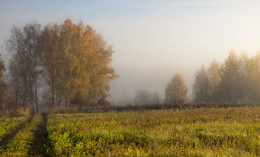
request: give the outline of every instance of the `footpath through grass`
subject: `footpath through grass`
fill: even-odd
[[[260,107],[243,107],[241,108],[207,108],[176,110],[161,110],[139,111],[115,112],[84,114],[53,114],[48,116],[47,133],[48,131],[48,143],[46,146],[46,153],[51,156],[253,156],[260,156]]]
[[[45,141],[41,139],[44,138],[44,134],[41,134],[41,132],[44,132],[41,127],[44,120],[42,115],[34,115],[31,120],[26,123],[23,128],[16,128],[18,129],[15,134],[12,135],[5,145],[1,147],[0,152],[0,156],[44,156],[44,143],[39,144],[40,142],[44,142]]]

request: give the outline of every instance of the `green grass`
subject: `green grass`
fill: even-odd
[[[232,108],[205,108],[174,110],[156,110],[126,111],[120,112],[112,111],[104,113],[70,114],[54,114],[48,115],[47,129],[48,135],[46,141],[37,141],[36,132],[45,131],[39,126],[43,121],[42,115],[34,115],[32,121],[11,138],[8,141],[4,148],[0,149],[0,156],[43,156],[47,155],[52,156],[185,156],[189,157],[210,156],[238,156],[248,156],[253,157],[260,156],[260,107],[234,107]],[[28,117],[24,116],[16,117],[12,117],[9,115],[5,115],[0,118],[2,128],[9,126],[9,129],[4,129],[6,133],[19,124],[26,121]],[[38,151],[34,150],[34,144],[43,148]]]
[[[34,143],[31,142],[34,140],[34,133],[37,128],[37,127],[42,120],[42,116],[40,115],[35,115],[33,118],[31,123],[27,124],[27,126],[21,130],[10,140],[5,149],[0,151],[2,157],[3,156],[28,156],[32,151],[32,147],[30,146]]]
[[[242,108],[206,108],[178,110],[163,110],[141,111],[113,112],[84,114],[53,114],[48,116],[48,125],[47,127],[49,143],[46,145],[47,153],[53,156],[260,156],[260,107],[252,107],[250,108],[244,107]]]
[[[0,138],[7,134],[12,130],[19,126],[20,124],[25,122],[28,118],[28,116],[20,115],[22,116],[13,117],[8,114],[7,114],[0,116]]]

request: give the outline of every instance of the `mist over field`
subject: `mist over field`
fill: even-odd
[[[166,67],[168,66],[163,67],[159,65],[160,66],[138,67],[134,66],[126,67],[119,67],[115,69],[120,75],[120,79],[113,80],[111,83],[111,92],[110,90],[111,95],[108,99],[114,104],[116,105],[125,104],[134,104],[135,102],[136,92],[140,89],[147,90],[152,92],[156,92],[159,94],[160,98],[160,103],[163,100],[165,92],[165,88],[168,82],[169,82],[169,78],[173,77],[173,74],[178,71],[176,67]],[[193,78],[194,73],[192,71],[198,70],[196,69],[192,69],[188,67],[182,67],[183,70],[182,73],[186,83],[187,87],[191,89],[194,76]],[[191,92],[189,92],[188,95],[191,99]]]
[[[0,0],[0,156],[62,156],[66,157],[77,156],[99,156],[146,157],[150,156],[197,157],[214,157],[218,156],[253,157],[260,156],[260,1],[255,0],[121,0],[14,0]]]

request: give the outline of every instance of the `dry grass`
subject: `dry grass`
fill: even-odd
[[[31,106],[32,105],[26,105],[26,107],[21,107],[11,108],[3,110],[0,111],[0,115],[1,117],[6,116],[13,116],[11,117],[20,116],[29,116],[33,114],[33,110]]]
[[[200,103],[194,104],[188,103],[190,104],[181,104],[183,105],[177,104],[156,104],[136,105],[130,105],[132,104],[122,106],[106,105],[96,105],[70,106],[62,106],[46,107],[44,111],[44,113],[50,114],[65,113],[92,113],[114,111],[133,111],[152,110],[173,109],[183,109],[204,108],[220,108],[241,107],[255,107],[260,106],[260,104],[236,103],[225,103],[221,104],[217,103]]]

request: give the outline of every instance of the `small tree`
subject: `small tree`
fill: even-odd
[[[187,89],[183,79],[182,75],[178,73],[177,72],[168,84],[166,88],[165,95],[165,103],[170,104],[175,104],[177,103],[181,105],[182,104],[187,102]]]

